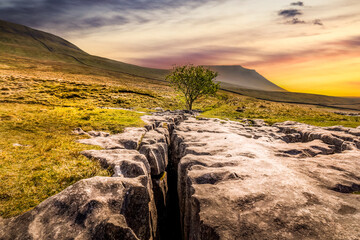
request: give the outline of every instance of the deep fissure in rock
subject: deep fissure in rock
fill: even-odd
[[[177,190],[177,183],[178,179],[177,172],[177,166],[176,162],[172,153],[172,144],[171,140],[168,148],[168,156],[169,162],[167,168],[167,180],[168,190],[166,198],[166,205],[163,213],[161,217],[159,215],[159,223],[160,239],[163,240],[169,239],[174,240],[182,240],[182,233],[180,221],[180,212],[178,195]],[[170,137],[171,138],[173,131],[173,129],[169,129]]]

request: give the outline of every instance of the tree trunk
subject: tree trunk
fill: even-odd
[[[191,111],[192,109],[193,101],[190,100],[187,107],[188,108],[186,109]]]

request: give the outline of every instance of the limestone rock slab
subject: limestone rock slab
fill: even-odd
[[[158,175],[164,172],[165,171],[168,164],[168,145],[165,143],[160,143],[162,142],[159,143],[143,145],[139,150],[140,153],[145,155],[150,165],[151,171],[151,175]]]
[[[0,229],[0,239],[8,240],[39,239],[77,239],[81,240],[96,239],[129,239],[133,240],[144,239],[152,239],[156,232],[156,226],[153,221],[156,216],[156,211],[153,207],[146,183],[148,179],[144,177],[130,179],[124,178],[95,177],[93,178],[79,181],[58,194],[46,200],[32,210],[20,216],[4,220]]]
[[[115,149],[113,150],[92,150],[82,151],[81,153],[87,157],[94,159],[100,162],[100,163],[103,168],[110,168],[114,170],[116,176],[122,176],[131,178],[136,177],[143,175],[150,175],[150,166],[145,156],[141,154],[136,150],[120,149]]]
[[[77,141],[80,143],[91,145],[96,145],[101,147],[105,149],[137,149],[146,131],[146,129],[144,128],[126,128],[123,133],[119,134],[112,135],[104,137],[94,137],[87,139],[81,139]]]
[[[360,239],[360,195],[352,193],[360,190],[360,151],[351,144],[358,142],[357,136],[348,132],[330,130],[323,128],[290,122],[267,126],[260,124],[249,126],[229,121],[203,119],[197,120],[190,118],[179,125],[173,133],[172,140],[172,149],[173,155],[178,164],[178,193],[184,239]],[[303,155],[294,154],[290,153],[297,150]],[[278,153],[288,153],[283,155]]]

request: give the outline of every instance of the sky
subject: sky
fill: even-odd
[[[241,65],[255,70],[276,84],[288,90],[293,91],[339,96],[360,96],[360,0],[354,0],[244,0],[73,0],[0,0],[0,19],[22,24],[58,35],[70,41],[88,53],[142,66],[161,68],[171,68],[174,64],[219,65]]]

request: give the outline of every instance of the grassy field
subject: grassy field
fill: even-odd
[[[97,147],[79,144],[74,141],[80,137],[71,133],[74,128],[80,127],[86,131],[93,130],[100,130],[115,133],[121,132],[124,127],[143,125],[139,113],[117,110],[92,108],[60,107],[31,104],[19,104],[1,103],[0,108],[0,194],[0,217],[10,217],[28,210],[35,206],[48,197],[55,194],[79,180],[97,175],[108,176],[109,172],[103,169],[95,162],[89,160],[83,156],[79,152],[86,149],[93,149]]]
[[[168,87],[152,81],[133,76],[110,72],[85,75],[86,70],[75,65],[70,73],[63,63],[50,63],[37,65],[37,61],[32,62],[18,61],[16,66],[12,65],[9,70],[0,66],[0,210],[0,216],[5,218],[17,215],[31,209],[45,199],[57,193],[81,179],[87,178],[98,175],[111,175],[108,171],[103,169],[95,162],[88,160],[78,152],[88,149],[96,149],[96,147],[79,144],[74,141],[80,137],[72,134],[72,130],[79,127],[86,131],[94,130],[115,133],[123,132],[124,127],[140,126],[144,124],[140,119],[141,114],[134,111],[128,111],[104,108],[104,107],[123,108],[130,108],[147,111],[151,108],[157,107],[170,108],[180,108],[180,103],[175,95]],[[25,64],[35,65],[31,68],[27,68]],[[53,70],[58,67],[58,71]]]
[[[285,103],[280,103],[257,99],[240,95],[225,93],[218,94],[216,102],[214,99],[207,102],[206,107],[203,103],[202,110],[204,111],[201,116],[208,117],[212,117],[240,121],[244,118],[249,119],[262,119],[269,124],[285,121],[296,121],[318,126],[325,126],[342,125],[348,127],[356,127],[360,125],[360,117],[349,116],[345,116],[334,113],[328,109],[315,106],[311,106]]]
[[[0,77],[0,102],[11,103],[17,103],[38,104],[50,106],[76,106],[80,107],[85,106],[103,107],[144,108],[159,107],[169,108],[178,103],[172,98],[176,95],[165,95],[165,90],[160,91],[160,87],[149,88],[149,85],[144,87],[139,84],[136,86],[130,86],[121,82],[117,83],[112,83],[105,80],[101,82],[102,78],[94,82],[83,80],[88,78],[85,76],[81,76],[82,81],[65,81],[61,79],[45,79],[7,76],[5,77]]]

